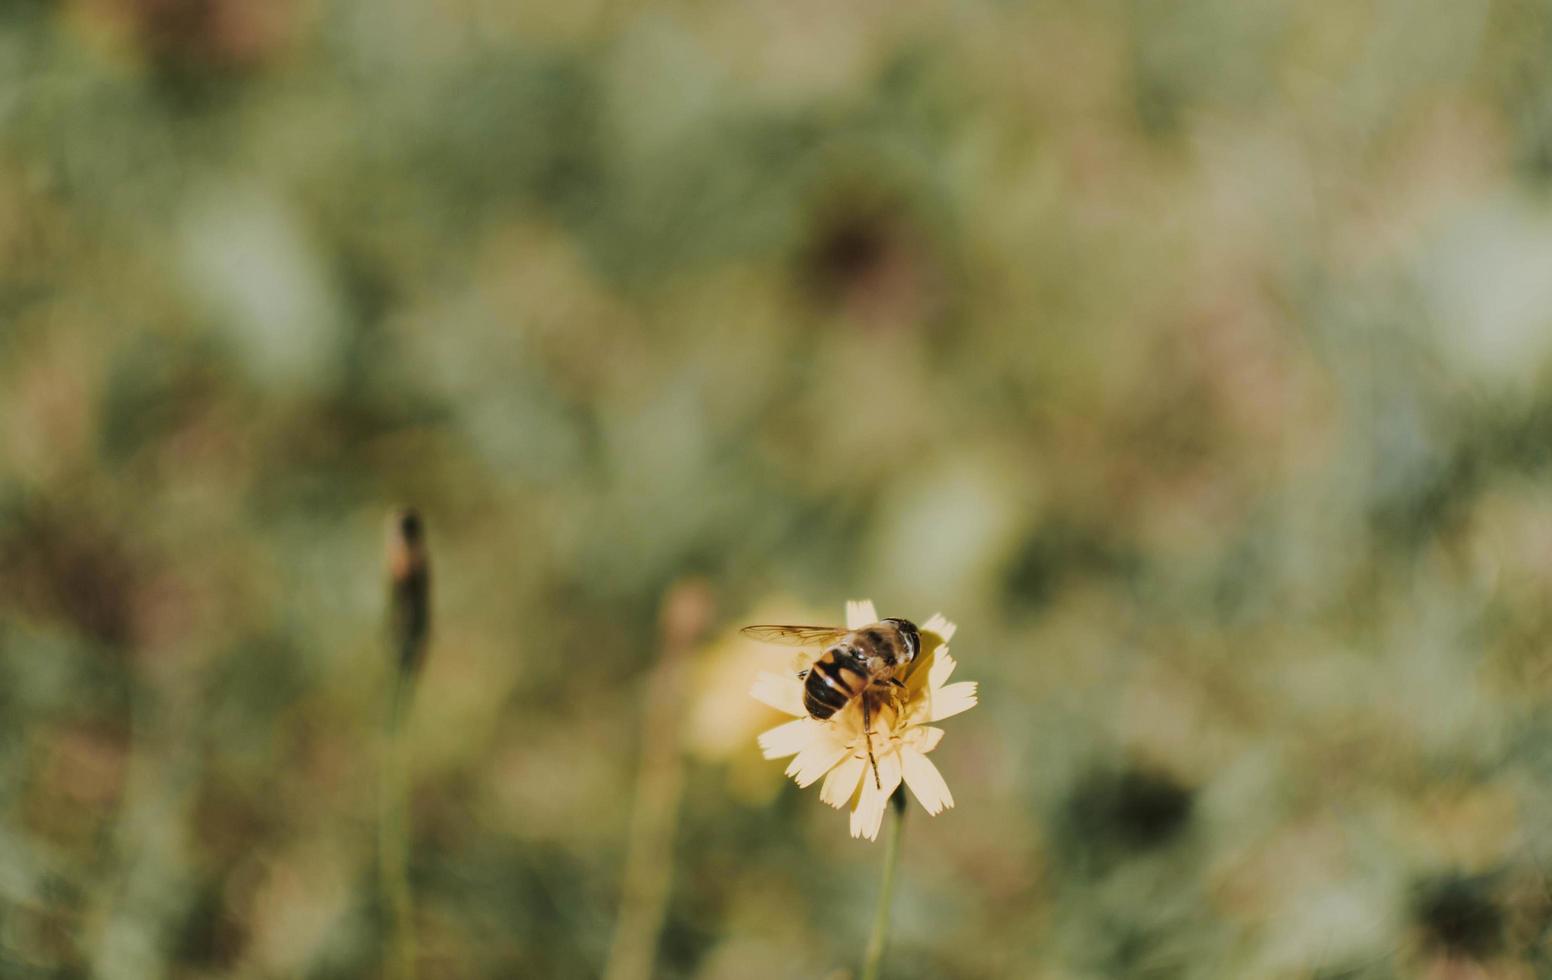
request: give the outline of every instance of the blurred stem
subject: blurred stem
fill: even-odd
[[[904,786],[897,789],[891,798],[892,818],[887,818],[889,826],[886,833],[883,878],[871,936],[869,940],[861,973],[861,980],[878,980],[881,962],[887,940],[895,877],[901,846],[901,832],[905,809]]]
[[[411,892],[408,875],[408,753],[406,724],[419,670],[426,656],[430,626],[430,568],[424,523],[413,508],[398,511],[389,521],[386,560],[390,588],[387,621],[390,650],[394,660],[394,678],[388,706],[380,771],[379,818],[379,873],[384,915],[389,935],[385,975],[395,980],[413,980],[416,972],[416,950]]]
[[[649,679],[642,722],[641,751],[634,806],[631,815],[619,913],[604,980],[650,980],[658,944],[671,893],[674,840],[682,791],[684,766],[680,736],[684,707],[687,657],[712,618],[712,598],[706,584],[693,580],[675,585],[664,599],[661,617],[662,653]]]
[[[414,677],[410,670],[396,669],[387,717],[380,777],[379,851],[382,898],[391,936],[386,975],[397,980],[414,980],[416,953],[410,889],[408,878],[407,777],[404,723],[413,691]]]

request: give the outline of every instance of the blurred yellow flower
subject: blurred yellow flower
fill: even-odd
[[[872,736],[864,734],[860,698],[825,720],[813,719],[803,707],[803,683],[793,674],[761,673],[750,690],[755,699],[796,718],[761,734],[758,741],[766,759],[793,757],[785,772],[804,788],[824,777],[820,798],[837,809],[850,804],[850,835],[876,840],[887,802],[903,781],[932,816],[953,805],[953,798],[938,768],[926,757],[940,742],[944,731],[931,725],[977,705],[976,682],[947,683],[956,665],[946,646],[957,628],[938,613],[921,625],[922,649],[903,677],[904,693],[893,703],[887,703],[874,713]],[[846,625],[851,630],[879,621],[872,601],[847,603]],[[878,769],[879,784],[866,775],[869,736]],[[822,651],[811,651],[800,660],[799,668],[807,668]]]

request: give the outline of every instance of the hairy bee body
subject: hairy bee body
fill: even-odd
[[[823,651],[805,677],[803,705],[812,717],[822,720],[830,718],[853,700],[863,696],[867,689],[896,682],[898,674],[914,660],[920,649],[920,634],[914,623],[901,619],[887,619],[846,633]]]

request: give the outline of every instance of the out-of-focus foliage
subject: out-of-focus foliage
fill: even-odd
[[[482,0],[10,0],[0,5],[0,976],[372,977],[383,949],[373,853],[377,749],[392,664],[383,644],[382,521],[405,501],[425,514],[435,570],[435,636],[413,710],[413,882],[424,976],[593,978],[609,956],[663,595],[687,575],[711,582],[719,618],[679,684],[687,735],[659,977],[809,979],[855,964],[871,914],[880,854],[758,756],[737,624],[781,614],[839,617],[841,599],[872,595],[888,615],[957,619],[956,655],[983,695],[935,755],[960,804],[937,819],[909,813],[890,977],[1526,977],[1547,975],[1552,814],[1552,5],[1540,0],[1394,2],[511,4]]]

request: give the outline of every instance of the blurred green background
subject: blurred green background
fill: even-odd
[[[941,817],[910,811],[887,977],[1438,978],[1552,976],[1552,610],[1552,3],[1538,0],[667,4],[469,0],[9,0],[0,5],[0,977],[376,977],[383,968],[374,843],[379,739],[389,683],[382,548],[386,515],[408,502],[425,514],[435,572],[435,636],[410,722],[414,884],[422,977],[600,977],[610,957],[643,745],[653,746],[674,847],[649,854],[672,874],[652,976],[757,980],[841,976],[856,965],[872,914],[881,853],[754,748],[768,714],[746,696],[752,654],[730,636],[755,619],[840,619],[843,599],[873,597],[886,615],[956,619],[960,676],[982,682],[982,706],[951,721],[936,759],[959,802]],[[660,610],[677,588],[697,597],[679,656],[664,655]]]

